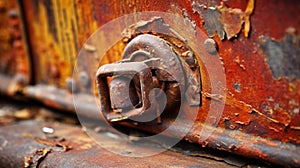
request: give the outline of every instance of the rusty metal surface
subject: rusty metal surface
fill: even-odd
[[[198,123],[190,131],[186,136],[186,137],[183,139],[192,143],[197,143],[204,147],[210,147],[231,152],[236,154],[243,155],[247,156],[251,158],[261,159],[271,163],[275,163],[279,165],[295,167],[299,166],[300,149],[298,145],[288,143],[284,143],[280,141],[276,140],[272,140],[264,138],[255,137],[251,135],[243,134],[237,130],[236,131],[226,130],[220,128],[218,129],[211,127],[206,126],[202,124]],[[68,107],[64,106],[68,103],[70,108],[72,108],[72,99],[67,102],[60,102],[64,105],[57,104],[60,92],[64,92],[64,90],[52,91],[53,88],[48,86],[39,86],[39,89],[32,87],[31,92],[32,95],[40,95],[40,91],[46,92],[49,97],[35,97],[43,101],[44,104],[58,108],[65,111]],[[101,116],[97,110],[97,107],[92,107],[93,104],[89,104],[89,100],[93,99],[93,97],[88,95],[81,95],[76,98],[82,98],[80,101],[83,103],[79,106],[77,106],[77,112],[82,115],[95,119],[95,121],[105,120]],[[170,123],[166,121],[161,124],[153,127],[152,123],[140,124],[138,129],[150,132],[158,133],[168,127]],[[207,140],[203,141],[201,140],[201,136],[199,136],[201,132],[212,132],[213,132]],[[182,132],[186,129],[182,123],[182,126],[172,130],[170,134],[174,134]],[[137,128],[134,123],[121,122],[122,125],[133,128]],[[66,92],[65,94],[70,96],[70,94]],[[66,101],[66,99],[60,99]],[[86,113],[87,110],[90,113]],[[164,136],[170,136],[169,134]],[[58,96],[55,98],[53,97]]]
[[[31,120],[0,128],[1,138],[0,143],[2,144],[0,152],[1,153],[0,158],[1,165],[7,167],[20,167],[25,166],[26,158],[32,156],[37,157],[35,151],[43,150],[47,149],[48,153],[44,158],[30,164],[36,164],[40,167],[119,167],[196,167],[234,167],[222,162],[218,162],[203,158],[193,157],[186,156],[182,154],[169,151],[152,157],[144,158],[118,157],[114,154],[107,151],[101,148],[82,131],[81,128],[60,123],[38,122]],[[42,131],[43,126],[51,126],[56,132],[51,136],[57,136],[58,139],[63,137],[62,145],[67,145],[71,148],[65,152],[60,146],[51,144],[56,138],[51,138],[45,139],[45,135]],[[127,147],[123,147],[119,149],[125,152]]]
[[[272,165],[255,160],[237,156],[228,153],[215,150],[207,149],[187,143],[181,142],[173,148],[158,155],[147,157],[121,157],[102,148],[85,133],[86,130],[80,128],[77,120],[74,116],[56,113],[58,111],[48,109],[31,103],[17,102],[9,100],[5,97],[0,97],[0,121],[1,125],[0,130],[0,162],[2,167],[146,167],[226,167],[268,167]],[[98,123],[90,123],[95,126],[91,131],[95,134],[103,134],[109,136],[115,135],[110,128]],[[144,146],[137,150],[151,150],[157,147],[163,147],[161,143],[154,146],[148,146],[149,144],[138,139],[125,140],[119,137],[121,141],[139,141]],[[130,143],[122,147],[118,146],[119,150],[129,154],[132,150]],[[115,145],[112,141],[106,145]],[[135,134],[139,133],[135,131]]]
[[[225,103],[225,108],[214,134],[207,142],[208,146],[285,165],[295,166],[299,164],[300,156],[297,151],[300,141],[300,125],[299,104],[300,96],[299,63],[299,34],[300,26],[299,17],[300,5],[298,1],[279,1],[275,0],[271,2],[263,1],[228,1],[220,3],[219,1],[145,1],[141,2],[131,1],[120,3],[116,0],[104,1],[99,0],[79,1],[38,1],[34,0],[21,3],[26,12],[24,13],[34,60],[36,83],[54,85],[55,87],[44,86],[28,87],[22,90],[25,96],[41,100],[46,105],[75,112],[72,102],[72,95],[65,90],[70,90],[70,83],[78,83],[77,94],[82,95],[81,112],[90,117],[98,117],[97,108],[89,105],[87,100],[97,94],[95,81],[89,84],[83,79],[95,80],[96,71],[100,65],[121,60],[122,52],[128,41],[121,41],[111,48],[101,63],[96,54],[97,46],[93,44],[83,44],[86,39],[99,27],[112,20],[129,13],[154,10],[159,11],[165,11],[178,14],[185,18],[192,25],[197,26],[212,38],[203,45],[209,53],[218,53],[226,74],[226,88],[220,88],[226,91],[226,97],[210,94],[210,85],[204,81],[209,80],[201,68],[202,86],[202,100],[194,130],[186,136],[186,140],[197,143],[201,143],[197,134],[206,118],[207,111],[211,102]],[[79,68],[84,77],[76,77],[71,79],[77,53],[82,46],[84,49],[85,59],[80,61],[85,62],[85,66]],[[140,129],[153,132],[161,128],[146,127]],[[139,29],[145,25],[136,23],[135,27],[126,26],[134,29]],[[99,44],[109,43],[109,37],[105,37]],[[8,89],[4,81],[0,88]],[[222,146],[217,142],[226,143]],[[213,25],[217,25],[217,31]],[[286,152],[278,152],[279,149]],[[148,22],[154,21],[149,18]],[[282,58],[280,63],[278,57]]]
[[[150,157],[139,158],[129,157],[120,157],[100,147],[76,124],[76,119],[61,115],[60,116],[54,115],[54,111],[49,110],[36,106],[28,108],[28,104],[9,104],[1,98],[0,107],[1,121],[7,120],[13,117],[18,119],[11,123],[5,123],[1,122],[0,133],[0,162],[2,166],[9,167],[75,167],[153,167],[229,167],[258,165],[263,166],[268,166],[262,163],[249,161],[245,158],[234,156],[228,156],[228,153],[219,153],[216,151],[211,151],[191,146],[184,144],[178,145],[174,148],[161,154]],[[95,128],[94,133],[105,134],[109,135],[109,129],[98,125]],[[127,152],[131,150],[130,145],[126,146],[118,147],[122,151]],[[139,150],[151,150],[153,146],[147,147],[147,142],[140,142],[146,144]]]
[[[200,81],[198,71],[199,73],[199,66],[197,62],[193,63],[194,73],[185,60],[178,57],[172,49],[163,39],[153,35],[145,34],[144,35],[140,35],[131,40],[124,50],[122,60],[111,64],[102,65],[98,70],[96,75],[101,107],[100,111],[105,115],[106,119],[112,122],[133,118],[136,121],[151,121],[158,117],[158,123],[160,123],[163,110],[164,111],[172,111],[174,114],[179,103],[183,103],[180,99],[186,95],[189,105],[194,106],[198,106],[200,103]],[[133,94],[140,100],[134,104],[129,101]],[[128,78],[128,81],[116,80],[121,77]],[[113,76],[112,81],[108,83],[107,76]],[[185,59],[193,59],[193,55],[190,51],[191,56]],[[124,96],[120,96],[120,94],[132,95],[128,97]],[[130,80],[134,81],[132,85],[129,85]],[[130,88],[132,90],[125,90],[124,87]],[[165,97],[161,98],[163,93]],[[153,91],[154,87],[157,91]],[[123,104],[126,100],[126,105]]]
[[[62,0],[58,1],[41,1],[37,0],[29,1],[20,1],[20,3],[26,12],[23,13],[28,31],[29,37],[29,41],[28,45],[32,47],[33,63],[36,69],[34,76],[37,83],[46,83],[55,85],[61,87],[65,87],[65,83],[67,78],[72,76],[73,70],[77,55],[84,42],[97,28],[97,25],[94,19],[93,8],[94,8],[92,4],[94,4],[91,0],[87,1],[76,1],[70,0],[66,1]]]
[[[31,77],[30,58],[28,52],[28,47],[26,44],[26,39],[24,26],[22,20],[21,10],[16,0],[8,1],[10,0],[2,0],[0,3],[0,21],[1,19],[0,28],[0,73],[7,75],[2,79],[4,80],[9,77],[11,81],[9,88],[1,91],[6,93],[12,95],[19,91],[22,87],[30,82]],[[5,81],[2,85],[8,88]]]
[[[266,57],[259,47],[258,43],[261,36],[266,35],[276,40],[281,40],[285,35],[286,28],[292,27],[297,30],[300,26],[293,16],[297,16],[300,6],[297,1],[290,1],[269,3],[264,1],[259,1],[255,3],[254,10],[251,15],[251,31],[248,38],[244,38],[239,35],[235,38],[231,40],[223,40],[213,37],[217,44],[220,58],[223,62],[226,73],[227,83],[227,97],[225,101],[226,105],[222,118],[224,122],[220,122],[218,126],[222,128],[237,130],[247,133],[258,135],[263,137],[281,140],[284,142],[299,143],[299,116],[297,112],[299,108],[299,79],[292,80],[283,77],[277,80],[273,76],[269,67],[266,61]],[[194,13],[192,2],[188,1],[169,2],[155,1],[149,4],[156,4],[148,6],[146,2],[134,3],[130,1],[122,3],[100,1],[93,1],[95,10],[87,10],[93,6],[88,3],[79,1],[77,2],[37,2],[23,3],[28,12],[26,17],[31,35],[31,42],[34,43],[35,59],[45,59],[45,61],[36,62],[35,65],[40,70],[36,73],[45,73],[37,76],[48,79],[36,81],[60,81],[60,86],[64,86],[65,76],[70,76],[72,67],[69,61],[59,61],[65,57],[69,57],[63,60],[75,60],[75,50],[70,54],[59,54],[68,45],[82,44],[84,39],[95,30],[95,25],[100,26],[112,19],[134,11],[143,11],[152,10],[167,11],[182,14],[183,9],[186,17],[190,18],[197,26],[206,31],[203,27],[203,22],[205,22],[205,17],[198,13]],[[55,21],[55,28],[51,28],[47,22],[51,19],[61,19],[73,22],[78,21],[74,25],[76,30],[74,34],[78,34],[82,35],[78,42],[72,43],[65,39],[66,35],[63,32],[58,35],[57,31],[64,31],[68,30],[72,32],[72,24],[67,24],[68,28],[61,28],[59,21]],[[222,4],[227,7],[225,13],[232,9],[240,9],[245,12],[249,2],[231,1],[227,1]],[[210,101],[219,101],[209,95],[209,87],[204,84],[203,89],[204,95],[203,100],[207,102],[201,108],[200,113],[205,113]],[[83,68],[89,74],[92,79],[98,65]],[[91,56],[91,58],[95,58],[93,46],[86,46],[88,52],[86,54]],[[196,5],[217,6],[221,3],[211,3],[198,1]],[[56,16],[60,11],[59,6],[65,10],[66,17],[60,17]],[[49,72],[55,72],[59,71],[69,75],[44,75]],[[81,25],[87,25],[86,33],[80,33]],[[46,63],[51,60],[44,55],[48,53],[51,57],[55,57],[53,63]],[[50,27],[46,30],[56,30],[57,32],[40,31],[42,27]],[[109,57],[108,63],[118,59],[116,55]],[[204,121],[205,115],[199,115],[198,122]],[[39,22],[45,22],[44,26],[33,26]],[[45,10],[52,4],[54,11]],[[72,4],[77,10],[69,8],[67,4]],[[44,36],[34,36],[39,32],[43,32]],[[89,11],[94,14],[86,14],[80,11]],[[64,39],[64,42],[59,40],[54,40],[57,35],[59,39]],[[42,64],[50,68],[39,68]],[[43,46],[45,54],[40,53]],[[52,50],[48,46],[55,46]],[[86,60],[86,62],[94,62],[92,60]],[[78,15],[78,20],[73,17]],[[59,52],[57,54],[48,52]],[[96,18],[89,18],[96,15]],[[45,82],[50,84],[54,82]],[[267,24],[264,20],[268,20]],[[62,66],[65,68],[58,68]]]

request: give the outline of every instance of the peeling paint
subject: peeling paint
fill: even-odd
[[[282,77],[284,77],[292,79],[297,78],[295,79],[300,79],[300,61],[299,57],[300,53],[300,38],[291,33],[287,33],[285,37],[280,41],[276,41],[267,36],[262,36],[259,40],[259,46],[263,52],[266,56],[266,61],[275,79],[279,79]]]
[[[250,17],[253,12],[255,3],[255,0],[249,0],[245,11],[245,19],[244,32],[244,36],[247,37],[248,37],[248,36],[250,29]]]
[[[55,85],[59,87],[65,87],[65,80],[73,74],[73,67],[75,63],[76,57],[85,40],[98,28],[97,24],[93,17],[92,0],[84,1],[86,2],[69,0],[59,0],[57,1],[39,1],[31,2],[33,1],[24,2],[24,7],[27,12],[26,22],[30,23],[28,26],[29,36],[35,57],[35,65],[39,70],[35,75],[37,82],[44,82]]]
[[[242,35],[248,38],[250,30],[250,16],[254,9],[254,0],[248,0],[248,6],[246,1],[222,1],[226,5],[217,6],[219,2],[214,3],[199,1],[207,4],[202,10],[218,17],[214,18],[218,20],[221,25],[220,34],[223,38],[233,40],[220,43],[219,32],[212,27],[212,35],[214,40],[218,43],[220,58],[226,70],[228,90],[233,91],[224,98],[217,95],[207,95],[197,119],[196,123],[200,124],[204,121],[208,107],[211,101],[225,102],[225,107],[222,118],[225,123],[219,123],[218,128],[223,131],[233,132],[239,135],[246,135],[248,140],[256,140],[261,137],[268,139],[280,140],[280,146],[284,143],[300,143],[299,132],[299,105],[289,99],[298,102],[300,93],[299,86],[299,80],[292,80],[288,79],[276,80],[272,79],[271,71],[266,73],[268,66],[261,52],[256,52],[257,37],[262,34],[269,35],[270,41],[275,42],[281,37],[282,29],[289,26],[296,26],[287,30],[293,33],[299,29],[296,18],[292,18],[288,11],[281,13],[276,10],[284,11],[291,10],[291,14],[300,8],[294,6],[295,2],[278,2],[279,6],[263,1],[257,1],[255,15],[251,16],[253,20],[253,31],[249,39],[243,38],[233,39]],[[176,6],[178,10],[174,12],[185,18],[193,26],[179,25],[178,29],[183,27],[194,32],[194,22],[202,30],[207,30],[203,26],[208,23],[198,11],[194,10],[197,14],[193,14],[191,2],[183,1],[154,1],[150,3],[146,1],[125,1],[121,4],[117,1],[83,0],[51,1],[54,13],[48,12],[47,2],[34,0],[36,2],[26,1],[26,5],[34,3],[37,10],[26,8],[26,13],[28,12],[28,21],[29,31],[34,53],[33,57],[38,59],[35,69],[41,71],[40,78],[37,83],[55,84],[61,87],[65,84],[65,78],[69,76],[76,57],[74,54],[97,27],[102,25],[109,21],[134,11],[139,12],[150,10],[163,11],[168,11],[171,5]],[[110,37],[100,34],[105,38],[100,43],[83,46],[86,50],[82,53],[86,56],[83,61],[87,64],[82,67],[88,69],[87,73],[92,77],[95,73],[92,69],[96,69],[100,62],[96,50],[99,46],[108,42]],[[54,95],[43,103],[53,107],[74,111],[71,94],[58,94],[51,90],[47,91],[44,87],[39,92],[46,95]],[[107,52],[107,56],[100,64],[115,62],[127,43],[121,40]],[[97,114],[97,108],[89,106],[82,101],[87,111]],[[242,154],[249,156],[249,147],[238,146],[237,150],[242,148]],[[210,93],[209,84],[204,84],[204,92]],[[264,156],[265,151],[258,150],[255,155]],[[221,141],[214,145],[224,149]],[[209,79],[203,78],[204,83],[210,83]],[[54,31],[50,26],[55,26],[58,30]],[[266,24],[264,18],[271,18]],[[50,19],[56,23],[49,25]],[[71,102],[64,107],[65,101]],[[48,18],[54,16],[55,20]],[[272,25],[265,29],[266,25]],[[34,10],[36,14],[30,13]],[[273,156],[271,152],[268,157]],[[39,97],[41,102],[43,98]],[[243,94],[239,93],[240,89]],[[139,126],[140,129],[145,129]]]
[[[220,6],[208,7],[204,5],[200,4],[200,5],[193,2],[192,7],[193,5],[193,11],[199,13],[204,20],[203,26],[207,32],[209,37],[213,37],[215,34],[218,35],[221,40],[225,39],[225,34],[228,40],[229,40],[234,37],[238,37],[237,36],[243,28],[244,32],[244,36],[247,37],[250,31],[250,16],[252,13],[254,9],[254,0],[249,0],[245,11],[240,10],[242,9],[234,8],[229,8],[225,6],[222,3]]]
[[[203,26],[207,32],[209,37],[214,37],[215,34],[218,35],[221,40],[222,40],[225,38],[225,34],[224,30],[223,25],[219,19],[221,15],[217,8],[215,7],[205,7],[207,6],[197,4],[193,2],[193,11],[199,13],[204,20]]]

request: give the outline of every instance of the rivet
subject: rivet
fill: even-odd
[[[80,84],[86,88],[89,88],[90,87],[90,83],[91,83],[89,75],[84,71],[83,71],[79,73],[79,80]]]
[[[218,48],[216,43],[213,39],[209,38],[207,39],[206,39],[204,43],[206,51],[210,54],[212,55],[216,55],[218,51],[217,52]]]
[[[75,81],[73,80],[75,79],[73,79],[69,77],[69,78],[66,79],[66,86],[67,90],[71,93],[77,93],[78,91],[79,90],[77,85]]]

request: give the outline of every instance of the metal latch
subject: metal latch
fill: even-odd
[[[200,80],[200,75],[195,75],[198,71],[199,66],[195,68],[195,59],[192,68],[190,63],[186,61],[192,58],[182,58],[173,50],[171,45],[164,39],[154,35],[148,34],[143,34],[136,37],[129,42],[125,48],[122,55],[122,60],[118,62],[101,66],[97,72],[97,81],[101,107],[101,111],[109,122],[114,122],[129,119],[139,122],[147,122],[155,120],[159,123],[162,121],[161,116],[163,112],[172,111],[176,111],[181,101],[186,101],[190,106],[200,105],[201,101],[200,93],[201,89]]]

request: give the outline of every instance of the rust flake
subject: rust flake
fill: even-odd
[[[40,162],[51,152],[51,149],[45,148],[40,148],[42,149],[35,150],[32,155],[28,156],[24,158],[24,168],[37,167],[38,167]]]
[[[56,147],[61,147],[63,150],[65,152],[71,149],[72,149],[72,147],[62,142],[66,141],[64,139],[58,140],[53,140],[38,138],[34,138],[36,142],[49,146]]]
[[[221,40],[225,39],[225,35],[229,41],[231,39],[234,37],[238,37],[237,36],[241,31],[243,29],[245,38],[246,36],[247,38],[250,31],[250,17],[253,12],[254,8],[255,1],[253,0],[249,0],[245,11],[240,10],[242,9],[234,8],[229,8],[222,4],[220,6],[210,7],[201,4],[201,5],[194,3],[192,4],[193,8],[193,11],[199,13],[203,19],[204,20],[203,25],[203,26],[207,32],[209,37],[213,37],[214,35],[218,35]]]
[[[260,48],[266,56],[266,61],[272,73],[274,79],[279,79],[283,77],[291,79],[300,79],[300,61],[299,57],[300,53],[300,38],[293,33],[288,32],[284,38],[280,41],[276,41],[269,37],[268,36],[264,36],[260,37],[259,42],[259,46]]]
[[[216,7],[209,7],[202,5],[198,5],[200,4],[193,3],[193,11],[199,13],[203,19],[204,20],[203,25],[204,29],[206,30],[209,37],[212,37],[217,34],[222,41],[225,37],[225,33],[224,30],[223,25],[219,18],[220,18],[221,14]]]
[[[230,39],[237,36],[237,35],[241,30],[241,28],[244,22],[244,12],[240,9],[236,9],[226,8],[227,7],[219,9],[221,13],[220,18],[221,22],[223,25],[224,30],[226,33],[227,39]]]

